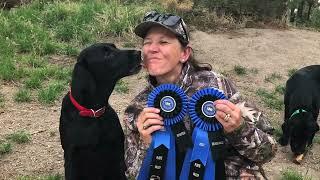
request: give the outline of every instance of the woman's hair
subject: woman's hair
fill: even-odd
[[[187,61],[185,62],[189,62],[189,63],[195,70],[196,71],[200,71],[205,70],[210,71],[212,70],[212,66],[208,63],[202,63],[196,60],[193,55],[193,50],[191,47],[191,51],[192,51]],[[187,48],[188,45],[189,44],[181,40],[180,39],[179,37],[178,39],[182,46],[182,48]]]

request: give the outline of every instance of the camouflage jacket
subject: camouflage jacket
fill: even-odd
[[[265,117],[254,105],[249,103],[242,98],[232,82],[221,75],[211,71],[195,71],[193,67],[188,64],[186,64],[183,69],[179,80],[176,84],[184,90],[188,97],[191,97],[193,93],[205,87],[214,87],[222,90],[229,100],[238,106],[241,110],[244,121],[238,129],[231,133],[225,134],[226,137],[227,147],[237,150],[237,153],[225,159],[225,166],[227,179],[263,179],[263,171],[261,167],[262,164],[271,160],[274,156],[277,148],[275,140],[270,135],[264,132],[268,130],[269,125]],[[136,125],[137,117],[142,110],[146,105],[148,95],[154,87],[151,79],[149,77],[149,84],[143,91],[139,93],[125,110],[124,119],[125,147],[125,159],[127,167],[127,175],[130,179],[136,177],[138,173],[148,147],[140,138]],[[184,120],[184,124],[189,131],[193,129],[193,124],[187,115]]]

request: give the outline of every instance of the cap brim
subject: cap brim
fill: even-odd
[[[144,38],[148,32],[150,28],[156,26],[160,26],[167,29],[173,33],[177,35],[176,32],[169,27],[157,22],[151,21],[146,21],[148,22],[144,22],[140,24],[134,29],[134,33],[138,36],[142,38]]]

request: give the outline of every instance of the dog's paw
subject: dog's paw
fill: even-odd
[[[279,143],[281,146],[285,146],[288,145],[289,142],[287,138],[281,137],[279,139]]]

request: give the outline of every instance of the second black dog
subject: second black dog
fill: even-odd
[[[302,154],[306,151],[306,147],[311,145],[316,132],[319,131],[319,125],[317,124],[317,120],[319,112],[320,104],[320,65],[311,65],[298,70],[290,77],[286,84],[285,97],[284,95],[285,113],[285,118],[282,127],[283,134],[279,140],[280,145],[287,145],[290,140],[290,145],[292,152],[296,155]]]
[[[113,108],[108,104],[108,100],[118,80],[123,77],[137,73],[141,68],[140,63],[141,59],[139,51],[129,50],[119,50],[112,44],[101,44],[93,45],[83,50],[80,54],[74,67],[70,92],[63,98],[60,120],[60,135],[62,147],[64,151],[65,165],[65,176],[66,180],[119,180],[126,179],[125,174],[126,168],[124,162],[124,135],[117,115]]]

